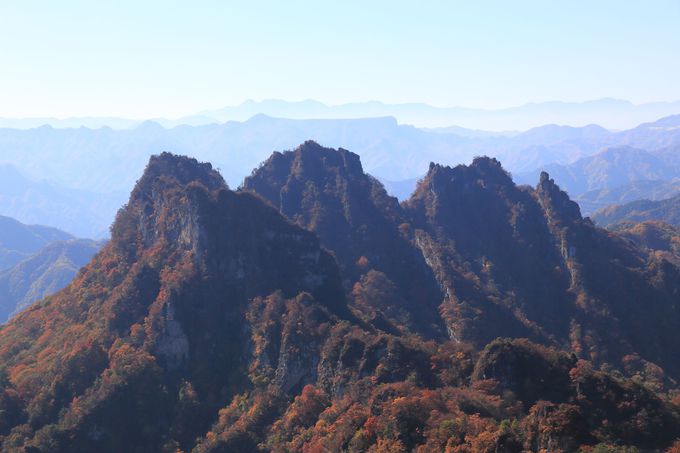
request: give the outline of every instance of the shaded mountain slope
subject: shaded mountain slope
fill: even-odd
[[[345,150],[330,150],[310,141],[293,152],[276,153],[245,181],[244,189],[257,192],[292,220],[318,234],[324,246],[335,252],[346,279],[356,282],[353,293],[357,302],[368,299],[379,306],[403,306],[411,317],[438,303],[438,313],[449,337],[482,346],[498,336],[521,337],[571,350],[598,363],[618,364],[626,354],[640,354],[645,360],[662,365],[671,376],[679,377],[677,346],[680,342],[673,326],[679,321],[677,310],[680,282],[678,269],[659,259],[648,260],[645,251],[582,218],[579,208],[544,172],[536,189],[517,187],[495,159],[478,158],[469,166],[447,167],[433,164],[411,199],[399,207],[373,179],[363,173],[357,156]],[[422,303],[433,276],[440,291],[429,303]],[[422,261],[431,273],[418,274]],[[378,303],[382,295],[391,303]],[[622,281],[613,288],[609,281]]]
[[[293,297],[303,290],[322,300],[327,311],[343,312],[344,302],[338,273],[332,258],[318,247],[318,241],[312,234],[292,225],[251,195],[229,192],[220,176],[206,164],[166,154],[153,158],[126,205],[119,213],[110,242],[64,291],[27,309],[0,330],[0,360],[25,404],[29,422],[36,431],[36,444],[44,434],[58,440],[61,435],[75,437],[81,451],[105,445],[117,452],[129,436],[139,436],[138,449],[158,450],[159,433],[153,429],[166,429],[174,423],[167,416],[179,403],[174,392],[170,397],[159,385],[167,385],[177,393],[183,381],[194,382],[203,410],[216,410],[228,401],[235,389],[242,389],[248,377],[242,359],[248,337],[242,329],[246,302],[256,295],[267,295],[275,291]],[[129,398],[137,399],[142,411],[136,414],[120,413]],[[211,418],[198,414],[196,424],[206,429]],[[75,397],[81,398],[66,414],[58,412]],[[150,422],[147,417],[157,419],[148,433],[138,431]],[[202,433],[189,430],[192,438]]]
[[[526,336],[534,338],[539,332],[533,332],[530,324],[522,323],[512,312],[514,307],[544,308],[547,317],[559,310],[543,304],[528,305],[527,298],[546,300],[553,304],[565,304],[564,294],[569,282],[561,275],[537,275],[535,269],[542,266],[544,257],[559,259],[540,207],[529,192],[517,189],[495,159],[476,159],[471,166],[446,167],[433,164],[410,200],[405,205],[414,222],[416,243],[437,276],[447,295],[443,310],[451,338],[484,344],[497,336]],[[535,294],[518,294],[510,300],[506,299],[513,291],[530,291]],[[516,260],[519,254],[527,261],[527,266],[518,266]],[[498,284],[505,284],[507,289],[499,288]]]
[[[166,153],[152,158],[127,203],[119,212],[110,241],[64,290],[31,306],[0,329],[0,440],[6,452],[189,452],[200,453],[274,451],[441,451],[470,452],[573,451],[603,443],[664,450],[680,435],[680,406],[665,394],[663,374],[639,356],[628,357],[625,372],[641,382],[607,372],[571,353],[521,340],[497,339],[486,345],[457,341],[427,341],[407,330],[393,333],[352,316],[341,280],[349,274],[322,248],[315,234],[292,223],[253,193],[230,191],[210,165]],[[502,334],[515,326],[544,342],[551,342],[549,333],[521,321],[520,309],[555,331],[553,344],[559,343],[562,323],[534,304],[534,297],[558,293],[573,282],[553,269],[558,288],[522,289],[521,282],[536,283],[517,253],[533,233],[543,235],[525,259],[542,265],[567,253],[566,262],[589,253],[582,249],[586,241],[606,234],[581,219],[577,207],[545,175],[536,191],[516,188],[495,161],[480,158],[468,167],[448,168],[433,165],[413,199],[402,210],[415,224],[398,229],[423,256],[447,294],[443,309],[449,308],[455,295],[480,315],[465,321]],[[489,256],[484,265],[498,289],[478,285],[476,255]],[[626,242],[606,235],[599,249],[613,254],[612,242],[622,241],[617,259],[628,261]],[[484,324],[488,305],[495,305],[509,325]],[[345,169],[329,156],[329,174]],[[504,280],[499,271],[508,272],[512,257],[517,268]],[[672,277],[658,277],[659,284],[672,288]],[[570,303],[568,295],[553,303],[559,308]],[[503,308],[498,293],[518,310]],[[556,249],[541,261],[538,255],[551,246]],[[455,331],[478,342],[468,329]],[[364,291],[369,306],[375,293]],[[479,224],[474,221],[496,221],[497,226]],[[508,234],[515,242],[503,250]]]
[[[101,245],[95,241],[71,239],[67,241],[58,241],[50,243],[36,253],[13,267],[0,272],[0,321],[5,322],[9,316],[14,315],[34,302],[56,292],[64,287],[73,279],[80,268],[89,262]]]
[[[629,243],[582,218],[577,205],[544,172],[535,190],[516,186],[495,159],[478,158],[469,166],[445,167],[434,164],[405,207],[415,222],[416,242],[448,295],[441,309],[453,338],[483,344],[496,336],[524,336],[549,344],[554,344],[596,361],[617,363],[627,354],[635,353],[661,366],[674,377],[680,377],[676,352],[680,341],[677,334],[680,275],[678,269],[662,260],[647,261],[646,254]]]
[[[396,198],[389,196],[380,182],[363,172],[359,156],[344,149],[335,150],[323,147],[310,140],[291,152],[275,153],[244,181],[243,189],[259,194],[295,223],[317,234],[323,246],[332,251],[341,266],[349,287],[355,286],[355,292],[359,297],[367,291],[383,292],[393,285],[399,297],[389,296],[388,306],[403,308],[419,331],[429,336],[440,329],[437,308],[443,297],[429,268],[409,240],[407,220]],[[390,281],[382,281],[384,275]]]

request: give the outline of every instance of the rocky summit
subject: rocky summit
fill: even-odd
[[[680,434],[680,317],[680,271],[672,258],[628,237],[596,227],[545,172],[535,187],[517,186],[497,160],[481,156],[467,166],[448,167],[432,164],[411,198],[401,204],[364,170],[357,155],[307,142],[291,152],[274,153],[234,192],[210,164],[167,153],[154,156],[114,222],[111,239],[65,289],[30,306],[0,329],[0,443],[6,452],[152,452],[361,451],[384,452],[660,451],[671,447]]]

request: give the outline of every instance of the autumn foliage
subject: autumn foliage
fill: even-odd
[[[112,229],[112,240],[65,290],[32,306],[0,330],[0,443],[6,452],[330,452],[549,452],[679,451],[680,420],[677,318],[680,274],[674,264],[616,235],[596,228],[545,174],[536,189],[516,187],[499,162],[484,157],[454,169],[433,164],[411,200],[401,205],[388,196],[378,181],[364,174],[357,156],[307,143],[293,153],[277,153],[248,179],[245,191],[231,192],[210,165],[165,153],[153,158]]]

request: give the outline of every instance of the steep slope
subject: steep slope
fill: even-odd
[[[593,220],[599,224],[606,227],[614,225],[621,222],[640,222],[652,220],[659,220],[676,226],[680,226],[680,195],[666,199],[654,201],[650,200],[639,200],[616,206],[616,205],[603,208],[593,214]]]
[[[172,429],[183,430],[189,440],[204,432],[220,407],[228,402],[235,390],[243,389],[248,376],[242,359],[249,339],[243,328],[248,300],[277,291],[292,298],[303,290],[322,301],[327,312],[344,313],[344,300],[337,270],[331,257],[321,250],[314,235],[294,226],[251,195],[231,192],[209,164],[199,164],[194,160],[165,154],[152,158],[126,206],[119,213],[110,242],[64,291],[27,309],[0,330],[0,360],[23,402],[31,429],[6,441],[41,445],[46,435],[56,445],[78,445],[77,451],[119,451],[131,436],[139,442],[134,451],[159,450],[159,443]],[[182,385],[194,385],[202,408],[189,428],[167,417],[181,405],[176,395]],[[291,369],[281,375],[294,387],[301,378]],[[143,409],[137,413],[126,413],[126,401],[135,401]]]
[[[0,272],[0,322],[4,323],[12,315],[22,310],[34,302],[58,291],[65,287],[75,276],[79,269],[90,261],[101,245],[95,241],[71,239],[67,241],[58,241],[50,243],[33,255],[27,258],[13,267]]]
[[[385,196],[381,186],[363,173],[357,156],[345,150],[330,150],[310,141],[292,152],[276,153],[246,180],[243,189],[257,192],[296,223],[319,234],[323,245],[333,251],[341,264],[345,278],[359,283],[354,285],[355,300],[370,299],[374,305],[381,295],[391,302],[377,305],[404,307],[411,318],[436,304],[449,337],[482,346],[498,336],[522,337],[572,350],[599,363],[617,363],[629,353],[641,354],[644,359],[663,365],[672,376],[679,376],[674,346],[680,341],[672,326],[677,320],[678,270],[658,259],[648,262],[645,251],[592,225],[590,221],[582,218],[578,207],[544,172],[536,189],[517,187],[496,159],[477,158],[472,165],[450,168],[433,164],[411,199],[401,207]],[[440,294],[427,303],[408,304],[427,291],[433,275],[444,296]],[[417,274],[423,260],[432,273]],[[380,281],[370,267],[387,276],[389,282]],[[410,324],[409,328],[424,332],[423,325]],[[614,289],[606,282],[624,280]],[[651,327],[663,319],[661,330]],[[399,291],[389,292],[391,282]],[[644,306],[635,300],[651,300]],[[405,266],[417,254],[418,259]]]
[[[431,272],[408,238],[408,225],[398,201],[388,195],[380,182],[363,172],[359,156],[344,149],[335,150],[323,147],[309,140],[291,152],[275,153],[244,181],[243,190],[255,192],[266,199],[283,214],[297,224],[317,234],[323,246],[332,251],[341,267],[348,288],[353,288],[353,293],[361,308],[376,310],[401,325],[408,325],[425,335],[442,334],[437,308],[443,297]],[[372,293],[371,301],[375,303],[379,292],[385,299],[381,306],[367,307],[366,293]]]
[[[546,335],[567,335],[557,318],[569,303],[565,296],[569,283],[565,275],[553,271],[541,276],[534,270],[542,268],[553,269],[555,265],[544,262],[559,263],[560,259],[541,209],[530,192],[517,189],[495,159],[475,159],[471,166],[446,167],[433,164],[411,199],[405,205],[414,222],[416,243],[431,266],[448,296],[442,309],[451,337],[483,345],[497,336],[527,337],[538,339],[541,327],[548,327]],[[515,314],[512,310],[522,310],[529,319],[540,316],[544,324],[536,325]]]
[[[71,239],[74,238],[69,234],[54,228],[36,225],[25,225],[9,217],[0,216],[0,270],[6,269],[17,264],[21,261],[39,250],[50,242]]]
[[[678,269],[662,260],[648,261],[645,253],[614,235],[593,226],[589,220],[582,218],[577,205],[544,172],[535,190],[515,186],[509,176],[495,159],[478,158],[470,166],[446,167],[433,164],[406,207],[414,221],[417,243],[448,295],[441,309],[452,337],[482,345],[497,336],[526,337],[571,350],[598,363],[608,362],[618,364],[626,354],[634,353],[663,367],[671,376],[680,377],[678,350],[680,338],[677,334],[680,275]]]
[[[460,341],[428,341],[409,333],[393,335],[355,319],[347,310],[339,267],[313,234],[293,224],[253,194],[231,192],[210,165],[164,153],[153,158],[112,228],[112,239],[63,291],[31,306],[0,329],[0,443],[6,452],[188,452],[200,453],[268,451],[444,451],[517,452],[543,449],[572,451],[604,443],[663,450],[680,435],[679,407],[656,394],[665,384],[641,358],[626,361],[645,385],[603,372],[570,354],[519,340],[494,340],[482,350]],[[558,222],[579,222],[578,210],[545,177],[536,193],[554,220],[549,227],[529,218],[515,224],[521,236],[535,228],[551,229]],[[508,188],[504,193],[524,202],[531,192],[516,193],[497,163],[481,160],[455,171],[477,177],[478,190]],[[438,197],[451,169],[433,169],[423,184],[436,180],[430,195]],[[436,233],[426,222],[425,231],[409,233],[421,246],[426,234],[437,240],[462,227],[454,225]],[[438,204],[417,219],[445,219]],[[410,209],[427,202],[423,186]],[[493,243],[483,252],[501,257]],[[479,215],[493,220],[492,211]]]

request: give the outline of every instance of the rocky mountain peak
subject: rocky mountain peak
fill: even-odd
[[[577,203],[571,200],[566,192],[562,191],[559,187],[546,171],[541,172],[539,182],[536,188],[536,193],[540,203],[548,216],[559,222],[574,222],[582,219],[580,208]]]
[[[210,163],[202,163],[193,158],[177,155],[168,152],[164,152],[158,155],[151,156],[147,166],[142,176],[138,181],[132,193],[131,200],[133,199],[151,195],[150,193],[161,180],[166,181],[171,181],[180,186],[186,186],[193,182],[201,184],[210,190],[228,187],[221,175],[214,169]]]
[[[131,257],[143,252],[135,247],[149,248],[162,239],[170,248],[178,247],[198,253],[206,246],[199,244],[200,234],[198,215],[200,209],[201,199],[209,198],[211,194],[221,190],[228,191],[228,187],[219,173],[208,163],[200,163],[195,159],[166,152],[151,157],[145,170],[132,192],[128,203],[120,210],[112,227],[113,247],[124,248]]]
[[[445,451],[520,451],[543,448],[570,451],[612,440],[651,451],[664,450],[680,435],[676,403],[667,400],[678,376],[680,273],[668,261],[649,262],[629,243],[584,221],[567,224],[564,219],[581,219],[565,193],[545,173],[536,189],[515,186],[496,159],[478,158],[466,167],[433,166],[414,196],[402,206],[386,194],[380,183],[362,172],[356,155],[307,142],[294,151],[275,154],[246,180],[242,191],[230,191],[210,165],[165,153],[153,158],[116,222],[110,242],[64,290],[22,312],[0,330],[0,450],[9,452],[140,451],[215,453],[229,451]]]
[[[301,226],[317,233],[326,247],[335,252],[341,264],[352,264],[361,256],[356,254],[359,238],[354,235],[353,230],[359,227],[369,228],[382,226],[387,219],[394,220],[400,216],[400,208],[396,199],[388,195],[377,180],[365,174],[358,155],[344,149],[325,148],[312,141],[308,141],[292,151],[276,152],[244,181],[243,190],[259,194],[291,220]]]
[[[112,248],[126,248],[132,262],[158,255],[153,261],[162,261],[163,257],[174,257],[188,256],[201,271],[231,285],[237,285],[247,293],[267,287],[271,290],[280,289],[294,296],[301,289],[315,293],[318,288],[333,287],[337,282],[337,271],[331,257],[320,249],[319,242],[314,235],[291,224],[252,194],[230,191],[219,173],[209,163],[199,163],[196,159],[165,153],[151,158],[144,174],[133,191],[129,202],[119,213],[112,230]],[[285,267],[278,266],[282,260],[288,262]]]
[[[429,169],[426,175],[421,182],[420,185],[428,188],[435,193],[441,194],[461,185],[466,186],[470,184],[476,184],[483,188],[490,186],[512,186],[513,182],[509,174],[503,169],[501,164],[497,159],[484,156],[482,157],[476,157],[470,165],[458,165],[454,167],[432,163],[430,163]]]
[[[499,183],[512,184],[512,180],[508,172],[504,170],[500,161],[495,158],[486,156],[482,156],[474,158],[470,166],[472,168],[476,170],[480,176],[483,176],[491,180]]]
[[[342,148],[335,149],[323,147],[313,140],[308,140],[295,149],[296,158],[301,162],[309,164],[314,163],[318,165],[323,163],[325,165],[341,169],[349,175],[363,175],[363,170],[359,155]]]
[[[43,347],[55,352],[40,362],[42,372],[31,376],[36,385],[26,385],[20,377],[16,382],[22,389],[22,400],[30,404],[46,396],[38,393],[66,369],[71,369],[80,358],[87,357],[89,365],[68,389],[52,391],[35,422],[38,428],[59,420],[58,408],[78,395],[87,400],[86,407],[98,406],[89,396],[115,391],[115,381],[129,380],[142,393],[128,396],[138,401],[147,397],[164,399],[169,406],[149,403],[151,408],[179,410],[184,401],[177,394],[193,393],[213,415],[247,386],[252,326],[262,314],[258,311],[248,314],[255,298],[290,298],[297,309],[317,312],[319,320],[335,316],[349,318],[337,265],[313,233],[294,225],[253,194],[230,191],[213,167],[188,158],[165,153],[153,157],[130,197],[130,201],[118,214],[109,244],[80,273],[69,287],[20,314],[3,327],[8,334],[0,338],[0,361],[9,368],[19,365],[20,358],[6,351],[29,350],[29,355]],[[294,388],[315,377],[311,366],[305,362],[304,374],[287,359],[275,373],[285,391]],[[186,442],[194,442],[197,435],[208,430],[214,418],[203,413],[195,423],[176,422],[187,432]],[[142,422],[126,423],[126,416],[123,423],[100,435],[113,442]],[[45,333],[45,343],[26,341],[27,336]],[[107,407],[102,407],[103,417],[116,418]],[[94,417],[91,432],[104,422]],[[84,446],[75,451],[103,450]],[[266,363],[279,362],[276,353]],[[122,451],[126,448],[119,446],[105,451]],[[170,392],[156,386],[160,381]],[[71,355],[72,346],[80,351]]]
[[[333,184],[333,178],[350,179],[363,178],[364,174],[360,159],[358,155],[342,148],[336,149],[326,148],[309,139],[292,151],[276,152],[246,179],[246,188],[256,185],[258,180],[265,176],[279,180],[299,180],[303,179],[320,183],[327,181]]]
[[[295,150],[282,153],[275,153],[244,182],[243,190],[258,193],[292,221],[318,235],[322,245],[333,253],[341,268],[346,288],[351,288],[357,283],[355,294],[371,290],[381,282],[385,282],[384,288],[395,284],[403,298],[390,302],[411,313],[412,321],[420,327],[426,326],[430,336],[435,331],[431,326],[437,324],[438,315],[436,309],[442,297],[432,275],[422,257],[418,256],[408,238],[407,218],[397,200],[387,194],[381,183],[364,172],[358,155],[343,149],[325,148],[309,140]]]

